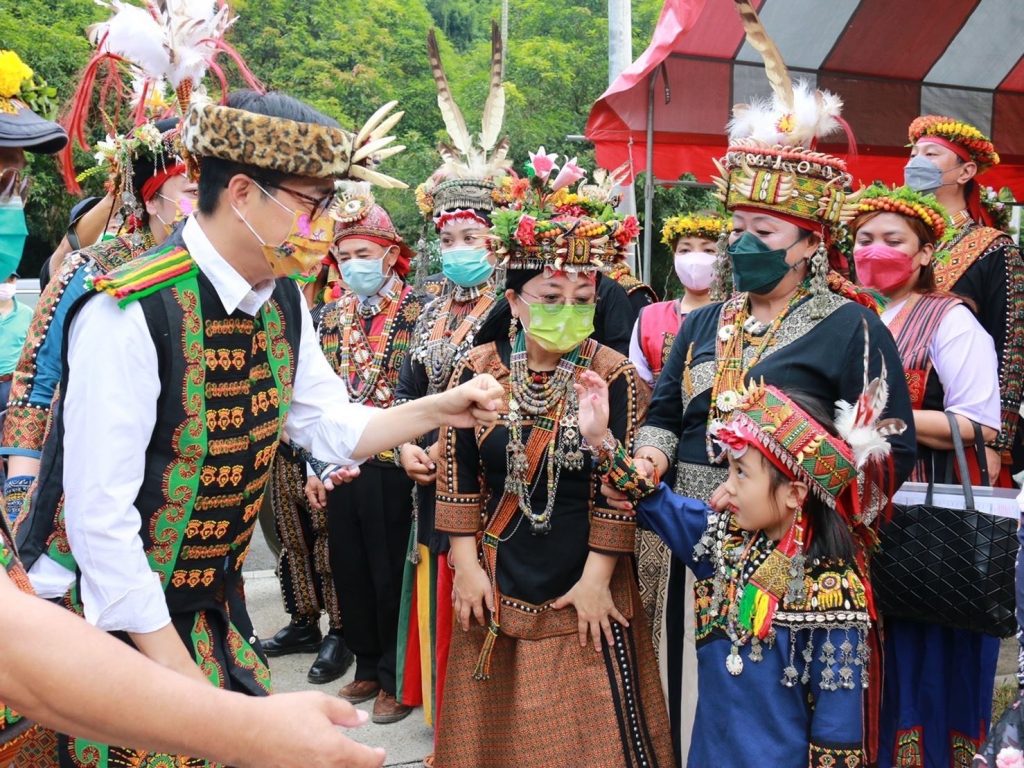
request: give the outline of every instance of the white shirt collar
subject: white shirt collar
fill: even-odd
[[[186,248],[200,270],[210,281],[225,309],[230,314],[239,310],[251,316],[255,316],[274,291],[276,281],[268,280],[252,287],[217,251],[194,216],[189,216],[182,230],[181,235]]]

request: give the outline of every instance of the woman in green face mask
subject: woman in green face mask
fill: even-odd
[[[526,190],[520,208],[492,213],[494,247],[507,271],[506,292],[476,336],[478,345],[456,369],[452,382],[470,379],[484,371],[493,372],[506,391],[496,428],[442,430],[438,447],[436,529],[450,536],[455,622],[436,737],[435,764],[458,768],[486,765],[672,765],[669,726],[647,626],[641,611],[632,557],[636,533],[632,516],[613,513],[598,488],[602,462],[609,451],[630,444],[643,405],[645,386],[626,357],[592,340],[598,271],[628,246],[634,230],[618,218],[605,222],[559,210],[549,197],[552,159],[542,152],[535,156],[531,188],[547,192],[542,198]],[[609,383],[610,427],[597,446],[585,444],[579,429],[580,401],[576,383],[590,370]],[[603,211],[606,197],[582,203]],[[558,723],[558,739],[551,736],[552,723]]]
[[[858,197],[843,159],[813,150],[819,126],[840,126],[839,99],[798,82],[789,95],[757,109],[737,110],[715,184],[732,220],[729,238],[718,258],[719,293],[730,298],[692,311],[687,317],[659,377],[645,424],[638,437],[634,458],[652,476],[673,475],[677,492],[715,505],[727,473],[720,449],[709,436],[715,423],[726,421],[751,380],[807,395],[830,408],[837,400],[855,401],[866,381],[882,375],[884,362],[890,397],[884,414],[914,423],[897,347],[878,315],[878,300],[859,291],[832,269],[834,230],[857,213]],[[679,752],[688,755],[698,687],[694,646],[683,639],[715,630],[687,602],[694,590],[686,587],[686,568],[673,561],[663,603],[661,659]],[[892,441],[893,468],[884,481],[899,486],[912,469],[916,448],[912,428]],[[605,494],[624,509],[624,497],[607,487]],[[870,353],[865,361],[864,326],[870,336]]]

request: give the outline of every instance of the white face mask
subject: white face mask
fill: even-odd
[[[716,256],[702,252],[686,252],[674,254],[674,265],[677,276],[684,287],[691,291],[700,292],[708,290],[714,280]]]
[[[15,297],[17,288],[16,283],[2,283],[0,286],[0,301],[9,301]]]

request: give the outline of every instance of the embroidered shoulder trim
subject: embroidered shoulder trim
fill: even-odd
[[[118,300],[119,306],[123,308],[133,301],[139,300],[164,288],[181,282],[198,274],[198,268],[188,251],[179,247],[171,247],[127,263],[106,274],[92,278],[91,286],[94,290],[107,293]]]

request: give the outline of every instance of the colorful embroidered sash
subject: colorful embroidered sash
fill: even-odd
[[[994,241],[1005,233],[991,227],[978,227],[970,229],[962,235],[950,250],[948,260],[936,262],[935,273],[936,285],[940,291],[950,291],[965,273],[989,248]]]
[[[923,407],[927,381],[932,368],[929,352],[929,346],[942,321],[949,311],[962,302],[957,298],[949,296],[912,294],[889,325],[889,329],[896,341],[904,369],[913,409],[918,410]]]

